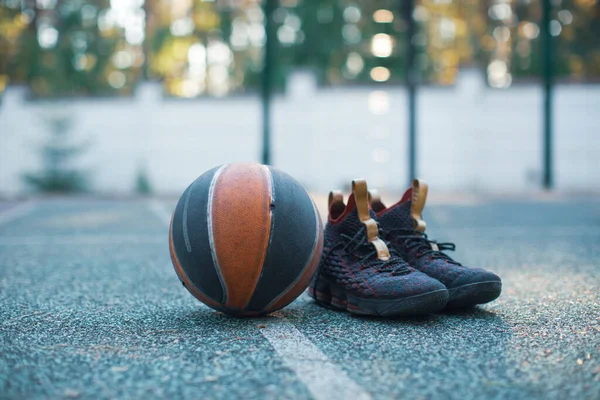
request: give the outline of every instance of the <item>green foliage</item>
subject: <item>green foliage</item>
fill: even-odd
[[[202,86],[195,95],[211,94],[211,76],[221,76],[223,71],[212,75],[210,65],[195,71],[201,78],[191,76],[188,52],[192,44],[208,45],[212,40],[229,45],[234,61],[226,65],[228,77],[227,91],[254,91],[260,89],[261,50],[256,7],[266,2],[246,2],[189,0],[175,16],[172,2],[168,0],[145,0],[143,7],[126,16],[111,5],[120,3],[107,0],[62,0],[49,9],[38,5],[44,2],[9,0],[0,0],[0,93],[5,81],[28,83],[36,97],[131,95],[137,82],[146,74],[150,79],[164,80],[167,95],[188,96],[182,88],[194,84]],[[272,79],[273,87],[281,90],[290,71],[300,67],[316,71],[320,85],[374,83],[374,72],[383,69],[389,77],[378,81],[402,83],[406,74],[407,26],[403,8],[404,0],[320,0],[273,0],[277,5],[272,17],[275,24]],[[540,12],[540,1],[448,1],[418,0],[413,15],[417,23],[416,48],[420,82],[451,86],[461,65],[475,65],[485,71],[496,59],[504,64],[514,81],[537,79],[542,68]],[[597,80],[600,76],[600,11],[597,0],[562,0],[553,2],[552,18],[555,72],[556,78],[580,81]],[[376,35],[392,39],[392,51],[373,51],[378,41],[372,42]],[[189,18],[195,26],[187,33],[174,33],[173,24]],[[255,36],[254,44],[234,45],[234,26],[248,38]],[[131,29],[139,25],[144,29],[145,41],[131,40]],[[393,17],[377,21],[374,16],[376,11],[384,11]],[[501,17],[493,8],[509,6],[508,15]],[[49,36],[55,35],[55,41],[43,39]]]
[[[122,94],[131,94],[134,82],[141,74],[140,68],[125,68],[122,72],[127,81],[122,87],[116,88],[110,85],[109,80],[110,73],[118,70],[112,64],[114,54],[125,47],[121,29],[115,28],[101,32],[98,26],[99,17],[109,9],[110,0],[78,1],[61,1],[57,7],[47,9],[38,7],[36,2],[22,2],[20,8],[23,15],[32,15],[31,20],[19,36],[16,53],[7,62],[7,68],[11,81],[28,83],[36,97],[63,97],[93,95],[98,96],[108,96]],[[45,30],[53,30],[57,36],[56,43],[45,47],[40,44],[40,37]]]
[[[70,137],[70,133],[72,122],[68,117],[54,117],[45,120],[48,130],[49,136],[39,150],[42,161],[42,170],[37,172],[23,174],[23,179],[26,184],[36,191],[46,193],[73,193],[86,191],[88,188],[88,173],[72,167],[72,161],[85,150],[86,145],[78,144],[73,144]]]
[[[145,166],[140,166],[142,167],[138,168],[135,185],[135,193],[142,195],[148,195],[152,193],[152,187],[149,179],[147,170]]]

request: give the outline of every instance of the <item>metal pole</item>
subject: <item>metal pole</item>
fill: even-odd
[[[542,21],[541,26],[542,35],[541,39],[543,59],[542,73],[543,85],[543,94],[544,98],[543,103],[543,187],[548,190],[552,189],[554,183],[553,174],[553,153],[552,109],[553,87],[553,42],[550,30],[551,14],[552,9],[551,4],[551,0],[542,0]]]
[[[144,27],[145,36],[145,40],[143,41],[142,48],[144,59],[142,66],[142,78],[145,82],[150,80],[149,67],[149,59],[151,52],[150,34],[151,28],[154,24],[155,15],[152,13],[153,9],[152,9],[149,1],[144,1],[143,7],[146,17]]]
[[[276,0],[264,0],[265,32],[265,41],[263,62],[261,95],[262,103],[262,122],[263,126],[262,143],[262,163],[268,165],[271,163],[271,149],[270,145],[271,135],[271,108],[272,76],[274,72],[274,47],[276,43],[275,28],[273,17],[273,13],[276,6]]]
[[[416,178],[416,139],[416,88],[418,71],[416,70],[415,63],[416,50],[414,41],[414,37],[416,33],[416,26],[413,16],[415,0],[400,0],[402,5],[402,12],[404,15],[407,27],[406,77],[408,112],[408,170],[409,186],[411,181]]]

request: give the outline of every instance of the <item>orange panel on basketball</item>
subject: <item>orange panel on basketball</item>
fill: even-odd
[[[226,288],[226,307],[242,311],[249,302],[260,276],[268,245],[271,219],[270,214],[270,177],[267,169],[263,165],[239,163],[228,166],[223,170],[214,184],[212,204],[212,235],[218,266],[224,279]]]

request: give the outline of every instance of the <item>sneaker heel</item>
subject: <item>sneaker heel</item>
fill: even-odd
[[[347,308],[347,300],[345,292],[339,288],[332,285],[330,286],[331,298],[331,305],[336,308],[339,309],[346,310]]]
[[[329,306],[331,302],[331,293],[329,288],[329,284],[322,279],[320,279],[310,285],[308,292],[310,297],[312,298],[318,303]]]

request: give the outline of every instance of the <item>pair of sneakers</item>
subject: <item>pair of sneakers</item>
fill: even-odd
[[[406,316],[432,313],[447,308],[461,308],[489,302],[497,298],[501,291],[501,280],[497,275],[482,269],[463,266],[443,252],[447,250],[454,250],[454,244],[437,242],[429,239],[425,233],[426,224],[422,217],[427,195],[428,187],[424,181],[414,180],[399,202],[386,208],[377,195],[368,192],[365,180],[354,180],[352,184],[352,192],[345,205],[342,192],[332,191],[329,196],[329,218],[325,229],[323,254],[317,271],[312,278],[308,292],[318,304],[356,314],[383,316]]]

